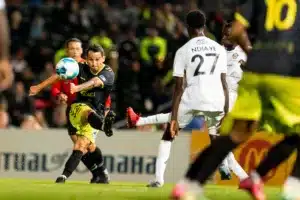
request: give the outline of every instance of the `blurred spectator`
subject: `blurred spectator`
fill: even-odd
[[[136,110],[141,111],[142,109],[142,105],[140,92],[139,79],[140,70],[139,51],[139,42],[135,34],[135,30],[130,28],[126,30],[126,36],[125,40],[120,43],[118,51],[119,51],[119,66],[117,82],[116,81],[117,87],[117,102],[118,112],[121,118],[125,117],[125,111],[128,106],[134,106]]]
[[[28,35],[28,30],[27,26],[23,21],[22,14],[19,10],[15,10],[11,13],[10,20],[10,24],[11,30],[10,28],[11,40],[11,53],[14,54],[20,47],[24,46],[26,41],[27,41]]]
[[[18,80],[15,84],[14,88],[8,95],[7,99],[8,107],[8,111],[10,116],[11,122],[12,125],[16,126],[20,126],[21,128],[28,129],[40,129],[42,128],[40,124],[38,122],[35,116],[35,111],[33,99],[29,97],[25,89],[23,82],[19,81]]]
[[[153,102],[151,98],[153,94],[153,84],[156,76],[159,70],[163,67],[163,63],[166,57],[167,53],[167,41],[163,38],[158,35],[158,30],[154,27],[149,27],[147,30],[147,36],[142,39],[140,47],[141,59],[141,65],[142,63],[140,78],[141,78],[140,85],[144,85],[141,89],[142,98],[145,105],[145,112],[153,111]]]

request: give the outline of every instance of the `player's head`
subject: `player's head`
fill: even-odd
[[[229,38],[231,34],[232,27],[232,23],[230,22],[231,23],[226,23],[223,28],[222,33],[222,39],[221,43],[224,45],[227,50],[230,50],[234,48],[236,44],[234,43],[230,40],[229,39]]]
[[[102,67],[105,60],[105,54],[104,50],[101,45],[94,44],[90,46],[89,46],[87,50],[87,63],[89,66],[93,71],[97,71]]]
[[[204,13],[200,10],[194,10],[189,12],[186,17],[186,22],[188,29],[189,34],[190,36],[201,33],[203,32],[206,22],[206,17]]]
[[[81,56],[83,52],[82,46],[82,42],[77,38],[71,38],[67,40],[65,44],[66,52],[67,56],[72,58],[78,61],[81,59]]]

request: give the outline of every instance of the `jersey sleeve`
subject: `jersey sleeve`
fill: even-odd
[[[184,77],[185,64],[185,60],[183,48],[181,48],[177,50],[175,56],[173,66],[173,76],[176,77]]]
[[[247,28],[250,26],[250,22],[254,14],[254,10],[253,9],[255,0],[244,0],[243,3],[242,3],[238,6],[238,10],[235,14],[235,20],[239,21],[242,24]]]
[[[106,67],[102,73],[99,73],[101,74],[97,77],[104,83],[104,87],[112,87],[114,85],[114,81],[115,75],[111,68],[107,67],[107,69]]]
[[[4,0],[0,0],[0,10],[4,10],[5,8],[5,1]]]
[[[227,73],[227,56],[226,51],[224,47],[221,47],[221,51],[219,56],[218,65],[222,66],[221,67],[220,70],[221,68],[220,72],[223,73]]]

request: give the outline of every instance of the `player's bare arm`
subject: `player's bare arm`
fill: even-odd
[[[221,76],[221,80],[224,93],[225,98],[224,111],[226,115],[228,113],[229,105],[229,92],[227,83],[226,78],[226,73],[222,73]]]
[[[173,138],[178,132],[178,121],[177,123],[178,110],[182,94],[183,94],[183,77],[175,77],[175,87],[173,95],[172,110],[171,121],[170,132]]]
[[[9,36],[9,32],[7,20],[6,13],[4,9],[0,9],[0,57],[0,71],[1,79],[0,86],[0,90],[4,90],[8,88],[12,85],[14,77],[11,65],[9,63],[9,47],[10,41]]]
[[[86,82],[76,86],[75,84],[71,83],[71,87],[70,88],[71,90],[71,94],[79,92],[84,90],[88,90],[96,87],[103,87],[104,85],[103,81],[98,78],[99,77],[95,77],[90,80]]]
[[[241,47],[247,54],[252,50],[252,46],[247,34],[245,25],[244,25],[240,22],[236,20],[236,21],[233,22],[232,27],[231,35],[230,39],[238,43]]]
[[[34,85],[30,87],[29,96],[33,96],[36,95],[45,88],[51,85],[60,80],[60,77],[56,74],[54,74],[52,75],[48,78],[40,83],[36,85]]]

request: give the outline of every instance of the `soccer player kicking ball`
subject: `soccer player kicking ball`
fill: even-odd
[[[110,93],[114,82],[114,74],[111,68],[104,64],[105,58],[104,51],[102,47],[98,45],[92,45],[87,50],[87,63],[83,64],[79,63],[80,69],[79,76],[79,85],[71,84],[70,93],[78,93],[75,101],[71,104],[69,112],[69,119],[72,125],[76,130],[77,139],[74,145],[72,153],[65,165],[65,168],[62,174],[56,180],[57,183],[64,183],[71,175],[78,165],[83,155],[88,152],[95,152],[95,149],[91,148],[96,146],[94,145],[90,145],[95,143],[95,138],[99,130],[103,130],[107,136],[112,137],[113,133],[111,128],[115,118],[115,114],[110,110],[104,117],[104,104],[105,100]],[[33,95],[37,94],[42,89],[55,82],[59,79],[59,75],[54,75],[49,78],[38,85],[30,87],[30,94]],[[94,157],[94,161],[99,160],[103,160],[102,155],[97,153],[93,155]]]
[[[257,200],[265,200],[266,197],[263,191],[263,185],[261,179],[269,170],[277,166],[289,156],[293,151],[297,151],[297,157],[291,175],[286,181],[283,193],[285,199],[291,199],[295,200],[300,198],[300,135],[299,131],[300,121],[300,92],[295,92],[295,88],[300,88],[300,61],[297,57],[300,50],[300,43],[299,36],[300,22],[299,1],[294,0],[284,1],[266,1],[246,0],[243,4],[239,6],[239,12],[235,14],[235,20],[233,24],[231,36],[233,40],[237,41],[247,53],[251,50],[245,67],[243,77],[239,84],[238,95],[237,100],[232,110],[223,121],[221,131],[224,135],[216,139],[203,151],[189,168],[183,181],[176,185],[173,191],[172,196],[176,199],[187,199],[194,198],[202,191],[202,187],[227,154],[243,142],[247,141],[257,128],[258,123],[261,119],[263,123],[268,122],[270,128],[279,133],[285,133],[285,138],[271,148],[266,158],[262,161],[257,170],[250,173],[250,178],[243,182],[240,187],[249,191],[253,198]],[[245,38],[245,30],[251,25],[255,27],[257,38],[252,50],[249,47]]]
[[[71,123],[69,117],[70,106],[76,99],[76,93],[72,94],[70,92],[70,88],[72,83],[76,85],[78,84],[78,79],[77,77],[71,80],[62,80],[58,81],[52,85],[52,94],[58,101],[60,105],[64,108],[68,104],[67,109],[63,110],[66,114],[67,122],[67,129],[71,140],[75,145],[77,138],[76,134],[77,130]],[[107,171],[103,165],[104,163],[103,159],[100,160],[96,157],[102,157],[102,153],[100,149],[96,146],[95,142],[90,145],[90,149],[96,149],[92,152],[87,152],[81,159],[85,166],[89,169],[93,176],[90,183],[108,183],[109,180]],[[66,51],[67,56],[72,58],[76,60],[77,62],[81,63],[85,63],[85,60],[81,56],[83,52],[82,46],[82,42],[77,38],[71,38],[66,41],[65,45]],[[110,107],[110,96],[108,96],[105,102],[104,108],[107,113]]]
[[[167,121],[169,122],[168,127],[163,135],[159,148],[158,158],[156,162],[156,180],[148,185],[151,187],[160,187],[164,182],[163,177],[166,166],[166,162],[169,157],[172,142],[175,135],[171,135],[170,131],[170,127],[178,126],[182,128],[189,124],[195,116],[204,116],[208,127],[209,133],[215,135],[217,132],[217,126],[223,115],[224,111],[227,112],[228,108],[228,93],[226,81],[226,70],[227,72],[226,62],[227,62],[225,48],[214,41],[204,36],[203,30],[206,21],[205,16],[201,11],[195,11],[189,13],[186,20],[189,27],[189,32],[191,39],[176,52],[173,67],[173,76],[175,76],[176,81],[173,105],[179,107],[177,115],[177,110],[173,109],[171,117],[169,116]],[[186,73],[187,86],[183,90],[183,78]],[[177,117],[178,115],[178,123],[177,125]]]

